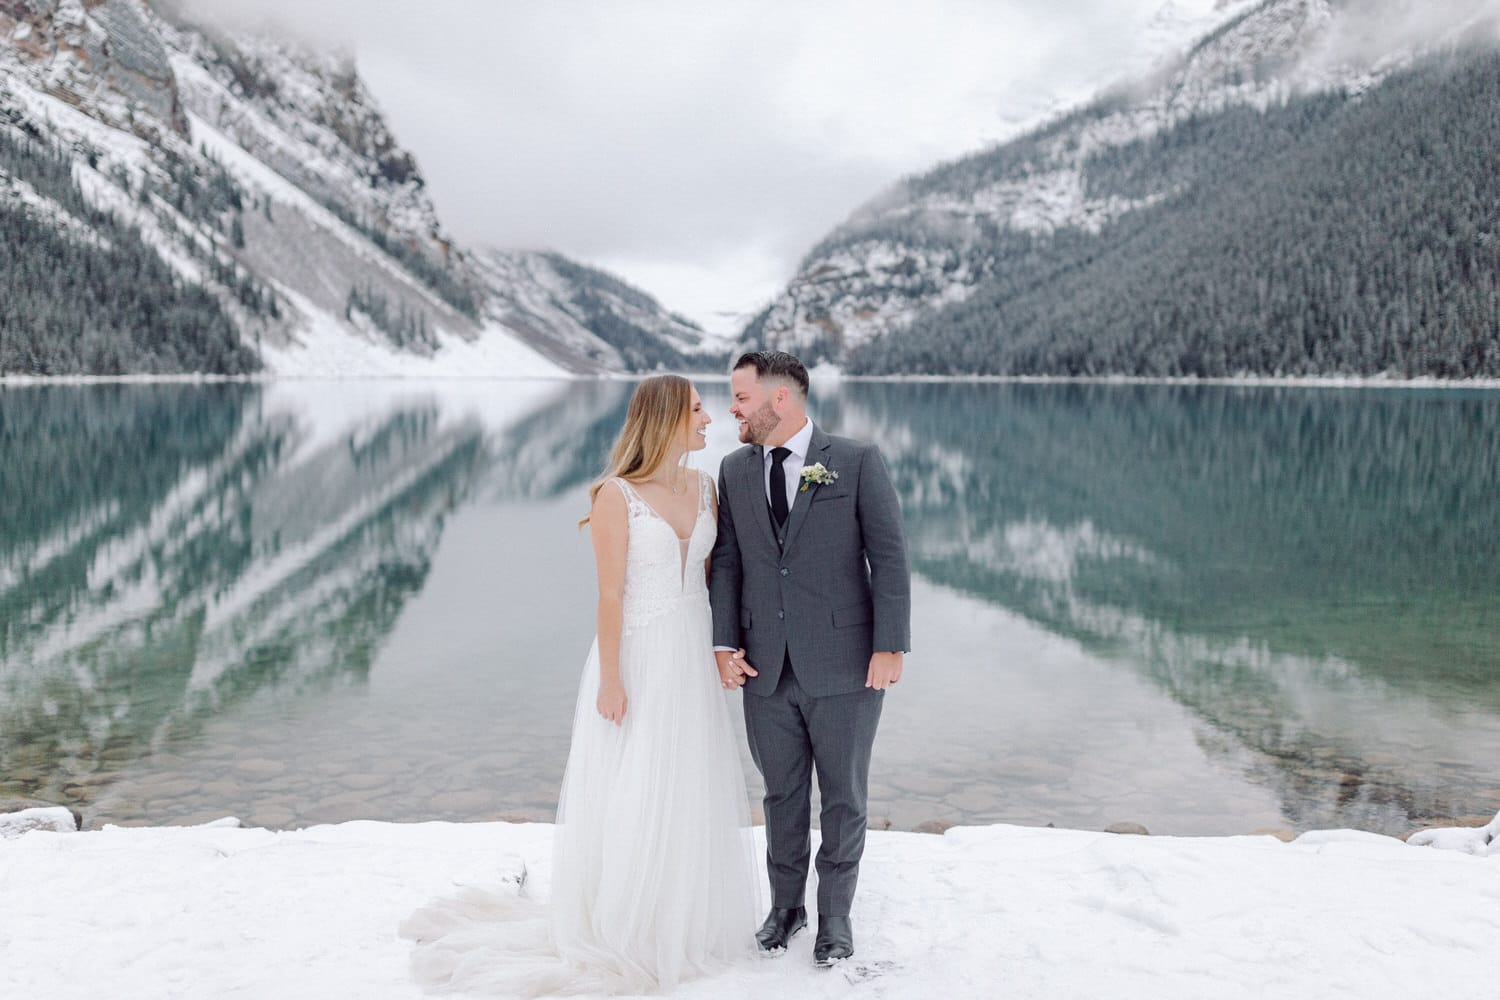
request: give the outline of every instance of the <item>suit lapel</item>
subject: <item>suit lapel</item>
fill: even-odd
[[[784,548],[788,549],[793,545],[800,530],[807,517],[812,500],[820,486],[811,483],[805,491],[799,487],[793,494],[794,502],[789,512],[786,530],[786,542]],[[829,437],[815,423],[803,469],[820,463],[827,467],[829,461],[828,454],[831,444]]]
[[[749,500],[753,518],[760,526],[764,533],[767,543],[775,550],[780,551],[767,501],[763,449],[759,446],[754,446],[749,452],[744,467],[745,494]]]

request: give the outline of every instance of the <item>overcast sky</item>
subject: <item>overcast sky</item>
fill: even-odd
[[[729,325],[719,313],[748,314],[770,301],[810,246],[860,204],[905,175],[993,143],[1038,118],[1150,63],[1162,47],[1158,13],[1202,22],[1222,0],[802,0],[638,0],[631,2],[563,0],[191,0],[191,6],[221,18],[270,18],[298,33],[350,47],[400,141],[417,156],[444,224],[466,244],[549,248],[607,269],[645,288],[669,307],[718,329]]]

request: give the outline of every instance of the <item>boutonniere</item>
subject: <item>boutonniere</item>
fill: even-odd
[[[827,469],[820,462],[810,466],[805,466],[801,472],[802,485],[799,492],[806,492],[812,484],[827,485],[832,483],[838,479],[838,472]]]

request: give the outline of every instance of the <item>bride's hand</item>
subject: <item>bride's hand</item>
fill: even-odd
[[[617,682],[602,682],[596,702],[597,709],[603,718],[621,726],[627,709],[628,701],[623,685]]]
[[[726,689],[737,690],[745,684],[749,677],[758,676],[758,673],[745,658],[745,650],[741,648],[735,651],[721,650],[714,650],[716,664],[721,680],[721,685]]]

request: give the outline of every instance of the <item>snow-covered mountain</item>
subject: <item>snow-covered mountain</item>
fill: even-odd
[[[606,272],[551,252],[493,249],[477,255],[475,264],[491,296],[491,309],[496,318],[534,348],[566,365],[581,357],[589,365],[611,370],[643,371],[662,366],[692,370],[710,366],[728,353],[732,339],[708,333],[689,319],[665,309],[655,298]]]
[[[263,370],[284,374],[555,374],[711,364],[728,348],[634,288],[553,254],[480,253],[458,246],[439,220],[414,157],[398,143],[350,59],[268,36],[234,33],[192,21],[167,0],[7,0],[0,5],[0,231],[14,249],[0,275],[16,293],[12,313],[0,313],[0,371]],[[150,324],[153,312],[182,316],[181,331],[163,335]],[[137,286],[90,292],[100,280]]]
[[[983,290],[988,296],[984,309],[1013,300],[1037,284],[1086,265],[1110,246],[1119,221],[1212,187],[1224,179],[1157,162],[1129,177],[1100,179],[1115,153],[1154,141],[1167,145],[1211,144],[1213,135],[1192,135],[1192,126],[1240,109],[1264,112],[1308,95],[1337,94],[1352,103],[1431,53],[1494,37],[1500,3],[1488,0],[1263,0],[1217,4],[1215,24],[1147,77],[1116,86],[1091,102],[1006,143],[905,180],[866,204],[811,251],[784,292],[744,330],[743,342],[798,351],[810,360],[853,361],[857,370],[882,370],[858,352],[879,338],[925,337],[941,316],[957,316],[966,302]],[[1157,20],[1163,46],[1182,42],[1181,31],[1203,31],[1201,19],[1165,16]],[[1067,244],[1054,261],[1027,274],[1013,268],[1014,257]],[[1063,358],[1041,358],[1034,369],[1076,374]],[[1069,320],[1049,303],[1029,311],[1027,321],[1050,310]],[[989,370],[972,358],[958,364],[958,370]],[[1018,286],[1001,292],[995,286],[1008,280]]]

